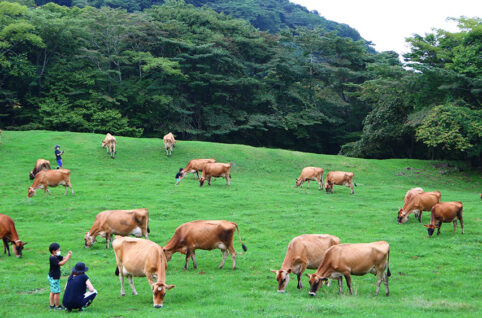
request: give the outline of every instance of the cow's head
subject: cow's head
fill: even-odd
[[[202,187],[205,181],[205,179],[206,178],[202,177],[199,179],[200,183],[201,188]]]
[[[30,181],[31,179],[32,181],[35,177],[35,176],[33,169],[29,174]]]
[[[333,184],[327,183],[325,183],[325,189],[326,193],[329,193],[331,190],[333,186]]]
[[[91,236],[89,232],[87,232],[84,237],[85,243],[85,248],[88,248],[94,244],[96,240],[95,237]]]
[[[278,289],[277,291],[281,293],[285,293],[285,290],[290,278],[291,269],[285,270],[275,270],[271,269],[270,271],[276,274],[276,279],[278,282]]]
[[[309,279],[310,286],[310,290],[309,294],[312,296],[315,296],[317,292],[322,285],[327,283],[328,279],[320,276],[315,273],[311,275],[307,274],[306,275]]]
[[[105,148],[106,144],[107,146],[107,141],[105,140],[103,140],[102,143],[102,148]]]
[[[398,224],[402,224],[406,222],[408,219],[408,213],[404,211],[402,210],[404,209],[399,208],[397,220],[398,222]]]
[[[30,198],[34,196],[36,192],[36,189],[32,187],[29,187],[28,190],[27,198]]]
[[[437,226],[436,226],[432,224],[428,225],[424,224],[425,227],[427,227],[427,229],[429,237],[433,237],[432,236],[436,227],[438,229],[441,227]]]
[[[163,302],[166,291],[171,289],[175,287],[175,285],[168,285],[164,283],[159,282],[155,282],[157,283],[152,284],[153,298],[154,308],[159,308],[163,307]]]
[[[296,187],[299,187],[300,186],[302,182],[302,178],[298,178],[297,180],[296,178]]]
[[[28,242],[23,242],[20,240],[16,240],[18,241],[12,242],[12,247],[13,251],[16,256],[16,257],[21,258],[22,256],[22,251],[24,247],[27,243]]]

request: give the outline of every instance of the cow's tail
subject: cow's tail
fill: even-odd
[[[118,266],[116,266],[115,273],[116,276],[119,276],[119,270]]]
[[[242,249],[246,252],[247,251],[247,247],[245,245],[242,241],[240,234],[240,231],[237,224],[233,222],[233,223],[235,226],[238,232],[238,236],[240,241],[242,245]]]
[[[389,263],[390,251],[390,247],[388,251],[387,264],[387,277],[390,277],[391,275],[391,273],[389,267]]]

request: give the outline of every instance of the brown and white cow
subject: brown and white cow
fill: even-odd
[[[415,194],[404,204],[403,208],[398,210],[398,224],[405,223],[411,213],[415,213],[415,214],[421,224],[422,211],[431,211],[432,207],[436,204],[440,202],[441,196],[440,191],[434,191],[432,192],[424,192]]]
[[[451,202],[441,202],[434,205],[431,210],[431,220],[429,225],[424,224],[427,229],[429,237],[433,236],[432,235],[436,227],[438,229],[437,234],[438,236],[440,233],[440,228],[443,223],[448,223],[453,222],[453,231],[455,234],[457,223],[457,219],[460,220],[462,234],[464,234],[464,228],[462,212],[463,212],[463,206],[462,202],[453,201]]]
[[[109,153],[111,157],[111,158],[115,158],[116,150],[116,138],[109,133],[107,133],[105,138],[102,142],[102,148],[108,147],[107,148],[107,153]]]
[[[44,170],[50,170],[51,168],[50,163],[48,160],[42,159],[38,159],[36,162],[34,169],[29,173],[29,176],[30,180],[33,180],[38,172]]]
[[[216,159],[192,159],[183,170],[182,174],[182,178],[183,178],[189,173],[193,173],[193,175],[196,174],[198,179],[199,179],[199,171],[202,171],[207,163],[216,163]]]
[[[199,179],[200,183],[201,188],[202,187],[206,179],[208,180],[208,185],[211,185],[211,178],[214,177],[222,177],[226,178],[227,185],[229,186],[231,177],[230,172],[231,164],[229,163],[207,163],[204,167],[201,178]]]
[[[172,151],[175,146],[176,142],[176,141],[173,134],[170,132],[163,137],[163,141],[166,152],[166,156],[171,155],[172,155]]]
[[[301,290],[302,286],[301,277],[306,268],[313,269],[317,269],[321,263],[327,250],[332,246],[340,243],[340,239],[335,236],[327,234],[305,234],[293,238],[289,244],[286,255],[279,271],[271,269],[271,272],[275,273],[278,284],[278,292],[284,293],[290,279],[290,273],[297,275],[298,283],[297,288]]]
[[[85,243],[85,247],[88,248],[94,244],[98,235],[106,239],[106,249],[109,249],[109,242],[112,241],[112,235],[119,235],[124,236],[133,235],[137,237],[143,236],[148,240],[148,234],[150,231],[148,226],[149,214],[148,210],[145,208],[140,209],[128,210],[111,210],[100,212],[96,217],[94,223],[89,232],[86,233],[84,237]]]
[[[390,248],[388,243],[384,241],[377,241],[379,242],[352,244],[344,244],[336,245],[328,249],[322,262],[316,272],[313,275],[305,274],[309,277],[310,287],[309,295],[314,296],[324,282],[325,283],[330,279],[338,279],[339,287],[339,293],[342,294],[342,280],[344,276],[351,295],[352,293],[351,275],[362,276],[366,274],[371,273],[377,276],[377,286],[375,296],[378,295],[382,279],[385,285],[385,292],[387,297],[389,294],[388,279],[391,275],[389,267],[389,258]]]
[[[46,170],[38,172],[31,187],[28,188],[28,192],[27,197],[30,198],[34,196],[37,189],[44,189],[44,196],[47,191],[51,196],[51,193],[48,187],[55,187],[61,185],[65,187],[65,196],[67,193],[67,188],[70,187],[72,195],[75,194],[70,181],[70,170],[66,169],[58,169],[56,170]]]
[[[343,185],[349,187],[351,190],[351,194],[354,194],[354,190],[353,185],[358,186],[353,181],[354,172],[334,171],[330,171],[327,175],[325,181],[325,187],[326,193],[330,193],[329,192],[333,193],[333,185]]]
[[[322,168],[316,167],[304,167],[302,171],[300,176],[296,181],[296,187],[302,186],[300,187],[303,188],[303,185],[306,180],[308,183],[307,188],[309,189],[310,180],[311,181],[317,181],[319,185],[319,190],[321,190],[323,186],[323,177],[324,171]]]
[[[408,191],[407,192],[404,198],[404,204],[406,204],[409,200],[413,199],[411,198],[417,194],[423,193],[425,191],[420,187],[415,187],[417,188],[413,188]]]
[[[19,238],[15,226],[14,222],[11,217],[0,213],[0,237],[3,241],[4,250],[4,254],[8,252],[8,256],[11,256],[9,247],[8,243],[12,243],[12,248],[15,255],[20,258],[22,257],[22,251],[27,242],[22,242]]]
[[[133,280],[133,277],[147,277],[153,294],[153,303],[155,308],[159,308],[163,307],[163,301],[167,290],[174,289],[175,285],[166,285],[166,271],[168,266],[166,257],[161,246],[149,240],[117,236],[112,244],[115,253],[117,266],[114,274],[118,275],[121,283],[121,295],[125,297],[124,280],[124,276],[127,276],[133,295],[137,295]]]
[[[238,226],[233,222],[222,220],[198,220],[185,223],[179,226],[170,240],[164,247],[164,252],[169,262],[174,253],[179,252],[186,255],[184,269],[188,268],[189,258],[192,258],[194,268],[197,268],[195,253],[195,249],[210,250],[219,248],[223,254],[222,262],[218,268],[222,269],[229,252],[233,261],[233,271],[236,267],[236,252],[233,246],[233,239],[234,231],[237,230],[239,239],[242,245],[243,250],[247,251],[246,247],[242,242]]]

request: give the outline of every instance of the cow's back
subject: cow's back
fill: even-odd
[[[383,262],[389,250],[389,246],[387,242],[383,241],[378,241],[380,242],[350,244],[348,243],[335,245],[328,249],[325,255],[323,265],[327,264],[335,270],[349,268],[353,274],[364,274],[368,272],[370,268]]]
[[[287,254],[291,254],[291,257],[299,257],[304,258],[308,261],[307,268],[317,268],[320,264],[323,259],[326,252],[331,246],[341,243],[338,237],[327,234],[305,234],[294,238],[289,245]]]
[[[205,249],[212,249],[216,247],[215,244],[224,241],[228,235],[234,231],[235,226],[233,222],[222,220],[199,220],[186,223],[176,229],[176,233],[181,240],[185,240],[189,244],[193,244],[195,247]]]
[[[420,187],[416,187],[418,188],[413,188],[408,191],[407,192],[404,198],[404,202],[406,203],[410,200],[417,194],[423,193],[425,191]]]
[[[14,227],[14,223],[12,218],[6,215],[2,214],[0,214],[0,238],[7,234],[8,233],[10,233],[12,227]]]
[[[432,213],[435,213],[436,217],[441,219],[442,220],[448,219],[451,220],[456,217],[459,212],[463,209],[463,205],[462,202],[456,201],[452,201],[450,202],[442,202],[435,204],[432,208]]]
[[[203,171],[203,175],[212,176],[214,176],[229,172],[231,167],[231,164],[227,163],[206,163],[206,164]]]
[[[110,232],[118,233],[121,235],[129,235],[133,228],[141,225],[137,223],[136,216],[139,210],[109,210],[99,213],[96,217],[96,221],[101,228]]]
[[[441,194],[438,190],[433,192],[425,192],[415,195],[414,199],[419,201],[418,202],[418,206],[424,209],[425,210],[431,210],[432,207],[436,204],[440,202]]]
[[[159,245],[149,240],[127,237],[117,236],[112,245],[118,262],[131,274],[135,276],[145,276],[146,271],[156,272],[157,267],[160,259],[165,259],[162,249]]]

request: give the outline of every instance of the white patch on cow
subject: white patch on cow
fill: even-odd
[[[330,278],[335,279],[339,277],[343,277],[343,274],[338,272],[333,272],[330,276]]]
[[[126,269],[123,265],[122,267],[122,271],[124,276],[128,276],[131,275]]]
[[[224,244],[220,242],[220,243],[217,244],[217,248],[222,249],[220,250],[225,250],[228,248],[224,245],[226,244]]]
[[[98,233],[98,235],[104,238],[106,237],[106,232],[104,231],[102,231]]]
[[[61,181],[60,180],[59,185],[66,185],[66,182],[65,181]]]
[[[134,228],[131,232],[130,235],[133,235],[137,237],[141,237],[142,235],[142,231],[140,227],[138,227]]]
[[[225,177],[226,176],[225,173],[223,173],[219,176],[221,177]]]
[[[40,185],[36,188],[43,189],[44,187],[44,185]]]

